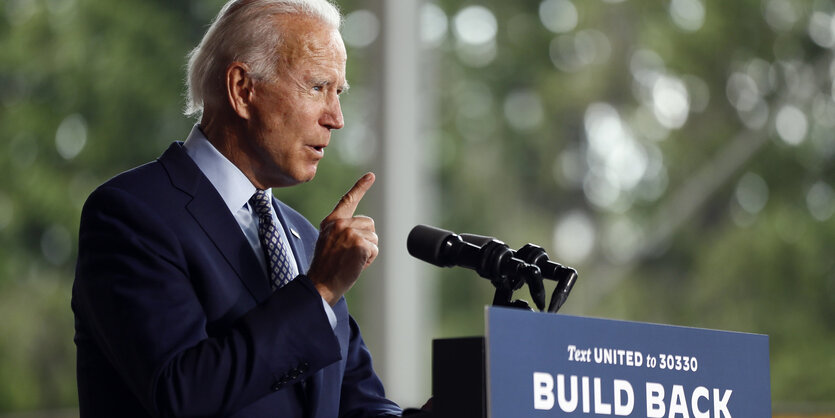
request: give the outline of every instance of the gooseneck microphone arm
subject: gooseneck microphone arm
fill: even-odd
[[[492,237],[470,234],[455,234],[449,231],[425,225],[418,225],[411,231],[407,240],[407,249],[412,256],[440,267],[461,266],[475,270],[479,275],[490,280],[496,289],[493,305],[529,308],[525,301],[511,301],[512,293],[527,282],[533,300],[539,310],[544,310],[545,294],[542,278],[546,278],[557,282],[547,312],[556,312],[565,302],[577,278],[577,271],[549,260],[545,251],[538,246],[529,243],[515,252],[504,243]]]
[[[529,243],[524,246],[515,252],[513,256],[528,263],[536,266],[540,269],[542,278],[552,280],[558,282],[552,294],[548,309],[548,312],[555,313],[564,304],[578,277],[576,271],[571,268],[549,260],[548,255],[542,247]],[[465,233],[459,235],[466,242],[479,246],[484,245],[497,239],[492,237]],[[543,293],[540,297],[544,299],[544,289],[540,280],[538,285],[529,283],[532,298],[537,299],[536,293]]]
[[[544,277],[558,282],[552,294],[548,309],[548,312],[556,313],[563,304],[564,304],[578,277],[577,272],[571,268],[549,260],[548,256],[543,248],[533,244],[528,243],[517,251],[514,255],[527,262],[538,266]]]
[[[509,252],[510,256],[520,260],[528,264],[529,268],[534,267],[539,271],[535,274],[529,274],[524,276],[525,281],[528,285],[531,296],[535,304],[540,311],[544,310],[545,304],[545,291],[542,279],[545,277],[541,268],[531,261],[520,258],[503,242],[492,237],[463,233],[459,235],[463,241],[483,248],[500,247],[505,251]],[[507,283],[494,283],[497,290],[492,304],[502,306],[511,303],[511,304],[520,302],[511,302],[512,292],[518,289],[522,284],[522,280],[518,280]]]

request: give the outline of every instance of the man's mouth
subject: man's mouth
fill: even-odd
[[[326,145],[308,145],[309,148],[312,149],[315,154],[321,159],[324,155],[324,150],[326,147]]]

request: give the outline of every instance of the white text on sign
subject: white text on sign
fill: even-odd
[[[554,378],[551,374],[543,372],[533,372],[533,388],[534,408],[538,410],[552,410],[556,405],[562,412],[571,413],[579,409],[584,413],[593,413],[599,415],[629,416],[635,408],[635,392],[631,382],[614,378],[609,385],[603,383],[602,378],[594,377],[570,375],[566,385],[566,375],[556,374],[556,388]],[[672,385],[669,395],[664,385],[652,382],[645,382],[646,417],[651,418],[672,417],[715,418],[733,418],[728,407],[733,391],[716,388],[709,389],[702,386],[697,387],[688,395],[682,385]]]

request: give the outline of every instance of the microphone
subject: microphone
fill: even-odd
[[[407,249],[410,255],[424,261],[439,267],[451,267],[457,265],[472,269],[477,270],[479,265],[479,258],[478,253],[482,247],[465,241],[460,236],[449,231],[425,225],[417,225],[411,231],[407,239]]]
[[[446,230],[424,225],[418,225],[412,229],[407,240],[407,249],[412,256],[440,267],[460,266],[476,270],[478,274],[491,280],[497,289],[494,305],[502,299],[509,300],[513,290],[517,290],[523,283],[519,280],[511,280],[522,276],[528,284],[534,302],[541,311],[544,307],[545,291],[542,282],[543,277],[557,282],[548,307],[548,312],[556,312],[565,302],[577,279],[577,272],[573,269],[549,260],[547,253],[539,245],[527,244],[515,252],[504,243],[492,237],[465,233],[459,235]]]
[[[510,294],[522,286],[523,282],[520,278],[529,284],[534,302],[540,310],[544,309],[544,289],[541,283],[541,273],[538,267],[514,257],[513,252],[506,244],[492,238],[478,245],[465,241],[462,236],[449,231],[425,225],[418,225],[412,229],[407,239],[407,251],[414,257],[439,267],[459,266],[475,270],[480,276],[489,279],[501,291]]]

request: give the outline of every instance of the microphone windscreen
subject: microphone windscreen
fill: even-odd
[[[454,234],[450,231],[425,225],[417,225],[410,232],[407,239],[407,249],[410,255],[423,261],[442,267],[446,267],[442,260],[441,252],[444,246],[446,239]]]

